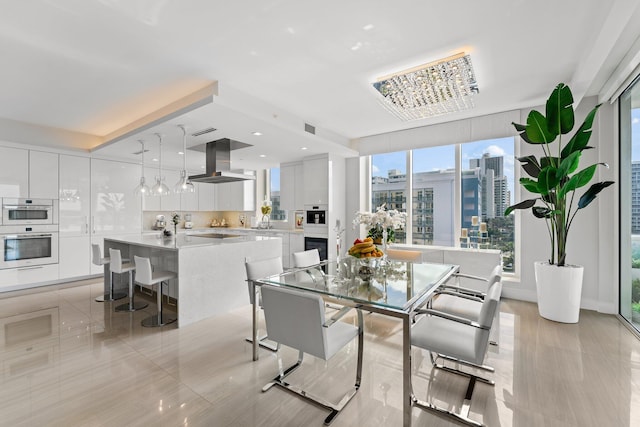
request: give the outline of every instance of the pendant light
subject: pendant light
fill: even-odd
[[[156,176],[156,182],[151,191],[153,196],[166,196],[170,194],[170,190],[164,182],[164,176],[162,176],[162,135],[158,133],[154,134],[159,137],[159,159],[158,176]]]
[[[141,175],[139,184],[135,187],[134,192],[135,195],[150,195],[151,189],[146,183],[144,175],[144,158],[145,146],[143,140],[139,140],[142,147],[141,154]]]
[[[177,125],[182,129],[183,135],[183,169],[181,172],[181,176],[179,180],[174,187],[174,193],[191,193],[195,191],[195,187],[192,182],[188,179],[187,166],[187,162],[186,158],[187,156],[186,133],[186,129],[184,125]]]

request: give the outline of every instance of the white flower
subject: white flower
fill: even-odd
[[[400,212],[395,209],[389,210],[385,210],[386,204],[384,204],[377,208],[376,213],[364,212],[356,212],[356,215],[353,221],[354,228],[359,225],[362,224],[368,228],[372,228],[376,227],[396,229],[403,227],[406,221],[407,214],[404,212]]]

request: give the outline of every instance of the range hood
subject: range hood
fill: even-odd
[[[204,151],[206,155],[206,172],[203,174],[189,176],[189,179],[194,182],[217,184],[247,180],[256,180],[255,176],[230,171],[230,154],[231,150],[250,146],[250,145],[226,138],[206,143]]]

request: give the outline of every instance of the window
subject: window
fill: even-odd
[[[466,143],[461,145],[462,163],[462,191],[463,197],[462,228],[466,228],[472,236],[476,236],[480,229],[485,227],[481,224],[486,223],[486,234],[478,235],[477,244],[482,248],[501,249],[503,256],[503,270],[507,272],[513,272],[515,259],[514,246],[514,228],[515,214],[504,217],[504,210],[514,202],[512,196],[514,189],[514,141],[512,137]],[[472,226],[472,216],[479,217],[479,226]]]
[[[269,170],[270,192],[270,199],[272,207],[272,211],[270,217],[271,220],[278,221],[287,221],[287,212],[281,209],[280,200],[280,168],[272,168]]]
[[[411,242],[415,244],[445,246],[460,246],[456,239],[466,227],[468,235],[474,236],[473,245],[483,248],[493,248],[502,250],[504,271],[513,272],[515,263],[514,242],[514,214],[504,218],[504,210],[513,203],[514,171],[514,137],[497,139],[460,144],[461,170],[456,170],[456,145],[451,145],[380,154],[371,156],[371,211],[385,203],[387,208],[407,212],[410,229],[395,231],[395,241],[399,243]],[[456,224],[456,209],[460,209],[460,224]],[[457,192],[456,179],[459,175],[461,188]],[[459,193],[462,200],[454,200]],[[407,194],[411,194],[411,199],[407,200]],[[479,219],[475,226],[474,217]],[[406,180],[410,173],[411,180]]]

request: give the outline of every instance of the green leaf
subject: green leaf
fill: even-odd
[[[593,177],[596,168],[598,164],[594,164],[586,168],[572,176],[567,183],[567,184],[562,187],[559,194],[559,197],[564,197],[568,193],[577,189],[589,183],[589,182]]]
[[[528,178],[520,178],[519,182],[524,188],[530,192],[535,193],[541,193],[541,192],[538,185],[538,181],[533,180]]]
[[[541,157],[540,162],[541,167],[544,168],[548,166],[557,167],[560,165],[560,159],[556,157],[552,157],[544,156],[546,157]]]
[[[526,129],[521,135],[526,134],[527,138],[523,138],[527,142],[535,144],[544,144],[552,142],[556,138],[557,134],[549,131],[546,118],[539,112],[534,110],[528,114]]]
[[[572,152],[581,151],[588,148],[592,148],[587,146],[592,133],[592,125],[597,112],[601,104],[596,105],[586,117],[584,121],[580,127],[564,148],[562,150],[561,154],[562,158],[567,158]]]
[[[561,161],[560,166],[557,171],[558,175],[557,174],[558,179],[562,179],[572,173],[578,168],[581,154],[580,150],[572,153],[566,158]]]
[[[573,97],[570,88],[563,83],[559,83],[555,88],[546,103],[546,115],[548,131],[555,135],[568,133],[573,129],[574,123]]]
[[[516,159],[521,162],[521,165],[524,171],[532,177],[537,178],[541,169],[542,169],[535,156],[531,155],[530,156],[520,157]]]
[[[532,210],[533,215],[538,218],[549,218],[551,215],[551,210],[548,208],[544,207],[534,206]]]
[[[610,185],[615,183],[612,181],[607,181],[594,184],[585,192],[579,200],[578,205],[578,209],[582,209],[589,205],[592,201],[596,198],[597,194]]]
[[[537,198],[535,199],[531,199],[523,201],[514,205],[510,206],[505,210],[504,215],[505,216],[509,215],[512,212],[517,209],[527,209],[531,208],[535,204],[538,199]]]
[[[537,186],[541,194],[548,194],[550,190],[554,188],[558,185],[559,181],[557,177],[557,168],[552,166],[548,166],[543,168],[539,175],[538,180]]]

